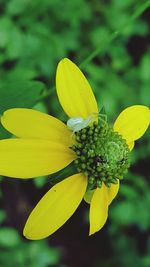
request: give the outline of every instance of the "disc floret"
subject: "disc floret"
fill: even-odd
[[[88,183],[90,188],[92,189],[97,187],[101,187],[103,181],[108,188],[111,184],[117,184],[119,179],[120,181],[128,169],[130,164],[129,161],[129,150],[128,146],[122,136],[115,132],[112,127],[108,126],[107,122],[103,120],[99,120],[99,123],[95,122],[91,125],[75,133],[75,144],[71,147],[75,152],[77,156],[75,163],[77,167],[78,172],[82,172],[86,176],[88,177]]]

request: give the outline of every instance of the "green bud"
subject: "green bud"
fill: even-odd
[[[74,162],[75,164],[79,164],[79,160],[77,158]]]
[[[97,187],[101,188],[102,185],[102,181],[101,180],[97,180],[96,185],[97,183]]]
[[[89,179],[89,183],[92,184],[94,183],[94,179],[95,180],[93,176],[90,176]]]
[[[84,134],[81,135],[81,140],[86,140],[86,135]]]
[[[82,163],[81,166],[82,169],[86,169],[86,164]]]

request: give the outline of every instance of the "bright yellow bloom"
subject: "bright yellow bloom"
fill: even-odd
[[[18,138],[14,139],[0,140],[0,174],[6,176],[21,178],[29,178],[51,174],[60,170],[65,167],[77,158],[76,153],[70,148],[75,143],[72,132],[64,123],[53,117],[31,109],[22,109],[17,108],[6,111],[2,117],[1,121],[4,127]],[[90,235],[100,230],[106,222],[108,214],[108,207],[117,194],[119,187],[119,179],[117,184],[112,183],[108,188],[103,181],[102,185],[86,192],[88,183],[88,177],[84,174],[80,172],[69,177],[52,187],[39,202],[30,215],[24,229],[24,235],[29,239],[35,240],[44,238],[52,234],[66,222],[70,218],[77,208],[84,197],[85,201],[90,203]],[[87,122],[84,128],[92,122],[92,114],[99,114],[98,107],[94,95],[88,82],[77,66],[68,59],[62,59],[58,65],[56,77],[56,85],[59,101],[69,118],[78,119],[85,119],[81,124]],[[150,122],[150,111],[148,107],[140,105],[136,105],[125,109],[116,120],[113,127],[114,131],[119,133],[126,141],[130,150],[134,148],[134,142],[144,134],[148,127]],[[74,120],[69,122],[74,128]]]

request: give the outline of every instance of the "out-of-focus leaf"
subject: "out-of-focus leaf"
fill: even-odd
[[[20,238],[18,233],[17,230],[7,227],[2,227],[4,228],[0,228],[0,246],[7,247],[12,247],[17,246],[20,242]]]
[[[111,212],[112,217],[118,225],[127,225],[134,224],[136,220],[136,215],[137,209],[136,211],[134,203],[130,202],[126,200],[127,201],[117,204],[119,205],[114,206],[112,211]]]
[[[38,102],[36,105],[35,104],[33,108],[39,111],[44,113],[48,113],[48,109],[44,102]]]
[[[49,266],[53,266],[58,263],[59,259],[59,255],[60,253],[55,248],[51,248],[47,247],[45,242],[41,242],[41,244],[38,243],[40,242],[35,241],[31,243],[28,252],[28,256],[31,261],[35,267],[37,266],[40,267]]]
[[[121,186],[120,190],[120,194],[125,197],[131,201],[136,201],[136,200],[138,197],[139,196],[138,193],[135,188],[125,184],[122,186]]]
[[[1,115],[5,110],[12,108],[20,107],[21,108],[31,108],[36,102],[38,98],[41,94],[45,88],[44,84],[40,82],[34,81],[20,81],[14,82],[13,80],[12,82],[6,83],[0,86],[0,111]]]
[[[11,133],[10,133],[6,130],[5,129],[2,125],[1,123],[0,126],[0,139],[2,139],[9,138],[11,135]]]

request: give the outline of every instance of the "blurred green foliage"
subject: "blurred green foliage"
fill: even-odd
[[[0,114],[10,107],[32,107],[38,110],[52,114],[61,119],[66,121],[66,116],[59,105],[54,88],[56,67],[59,60],[64,57],[68,57],[81,66],[89,81],[97,98],[100,108],[104,105],[108,116],[108,120],[112,123],[120,111],[129,105],[140,104],[150,106],[150,73],[149,18],[150,14],[149,9],[135,21],[129,22],[132,14],[138,9],[136,0],[128,0],[124,1],[116,0],[94,0],[90,1],[82,0],[68,0],[64,2],[59,0],[8,0],[10,1],[0,0]],[[111,206],[108,227],[106,225],[106,232],[102,230],[99,235],[103,235],[103,239],[107,250],[107,239],[110,248],[105,259],[99,250],[99,256],[92,257],[92,264],[88,265],[89,255],[84,265],[88,267],[112,267],[116,266],[125,267],[129,266],[136,267],[150,267],[150,261],[150,181],[150,172],[149,168],[150,154],[150,130],[139,142],[132,154],[132,167],[129,174],[124,179],[118,196]],[[84,267],[79,258],[77,264],[73,266],[75,260],[74,251],[72,253],[72,265],[67,264],[67,255],[64,263],[61,263],[61,250],[48,244],[48,241],[25,241],[18,232],[18,226],[10,223],[11,216],[5,206],[5,181],[2,177],[0,181],[1,186],[0,195],[1,202],[0,207],[0,266],[5,267],[24,266],[33,267],[60,266],[65,267]],[[46,176],[33,180],[32,187],[37,192],[32,195],[36,202],[42,189],[48,184]],[[86,63],[85,59],[99,46],[101,50],[94,59]],[[1,127],[0,132],[0,138],[6,138],[10,135]],[[122,31],[112,42],[108,42],[111,35],[118,31]],[[25,195],[26,201],[30,203],[31,193],[27,191]],[[24,189],[24,183],[19,181],[19,188],[22,193]],[[66,255],[69,248],[64,242],[63,250]],[[96,239],[95,246],[101,248],[102,244]],[[81,239],[76,239],[75,243],[81,243],[83,235],[81,231]],[[62,246],[57,239],[56,243]]]
[[[1,252],[0,257],[0,266],[6,267],[19,266],[24,267],[28,266],[33,267],[55,266],[57,265],[58,266],[60,254],[56,249],[47,246],[47,244],[44,240],[39,243],[38,241],[34,242],[30,242],[26,243],[22,241],[17,231],[16,230],[9,227],[4,227],[0,229],[0,248]]]

